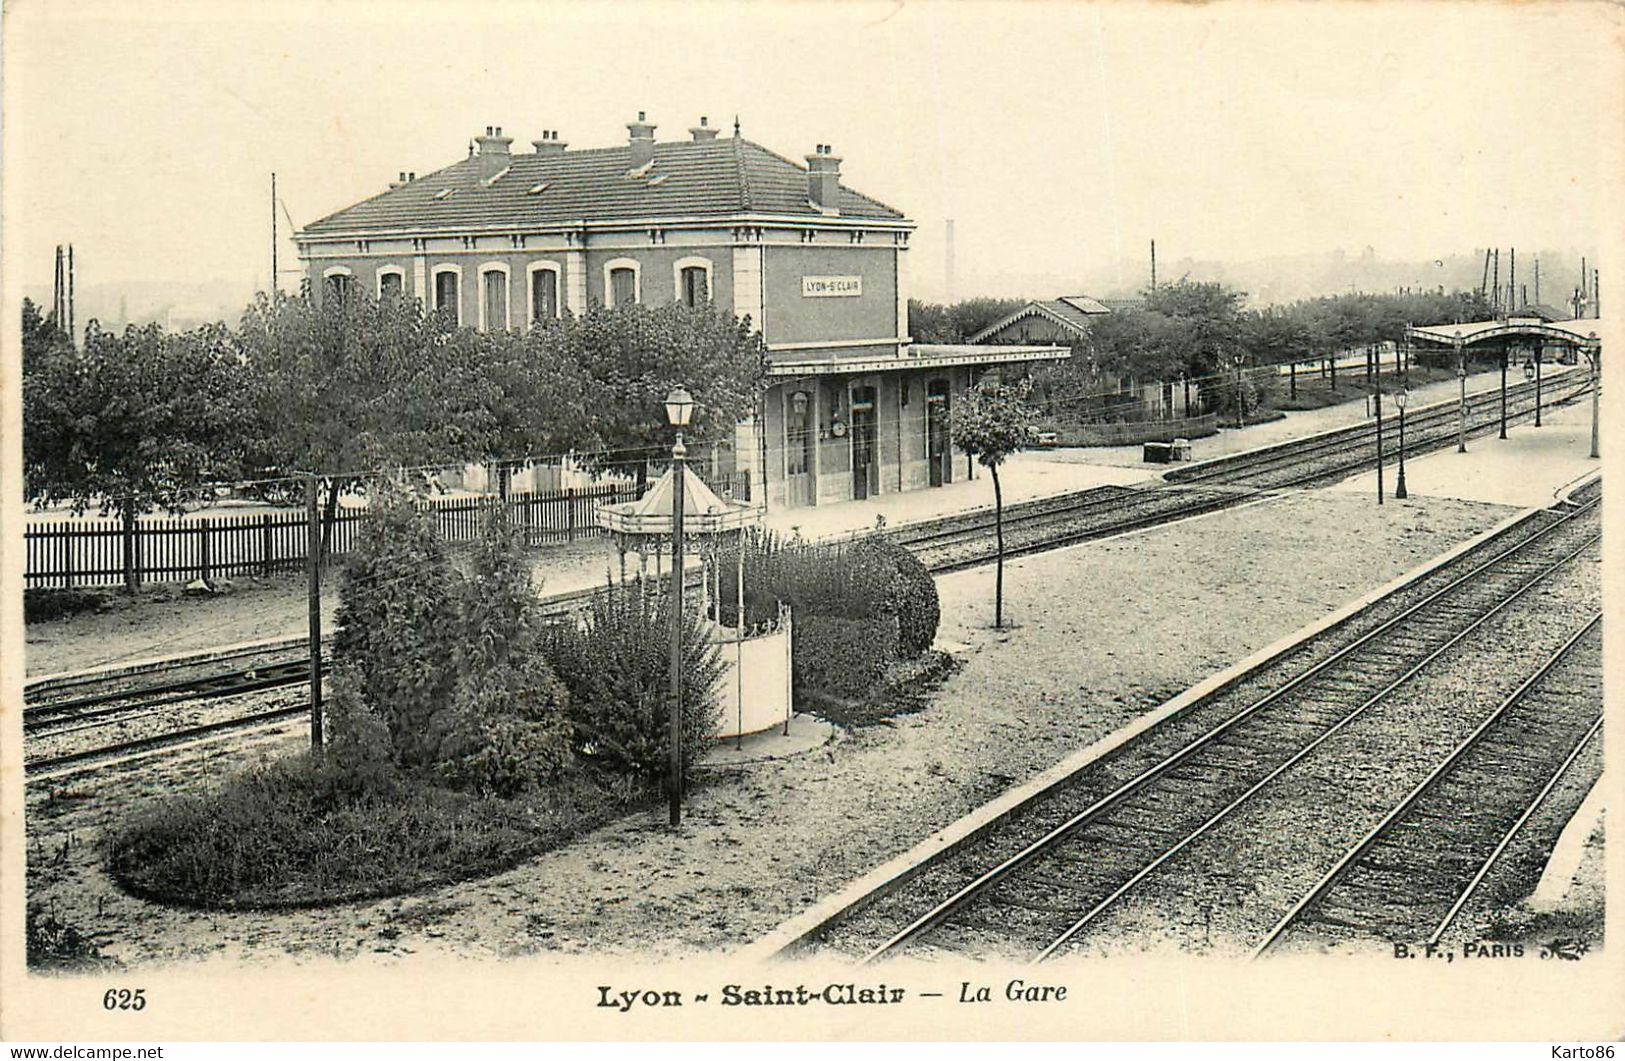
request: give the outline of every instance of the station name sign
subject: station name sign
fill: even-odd
[[[856,297],[862,295],[862,276],[802,276],[802,297]]]

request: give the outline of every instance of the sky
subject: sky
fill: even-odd
[[[1491,245],[1591,249],[1618,220],[1625,16],[1604,3],[1064,3],[602,4],[342,2],[281,6],[242,2],[112,4],[14,0],[5,6],[5,222],[12,282],[49,292],[54,243],[74,242],[81,285],[150,282],[263,286],[270,270],[269,174],[294,222],[302,225],[380,191],[399,170],[430,171],[458,160],[485,125],[501,125],[522,150],[546,128],[581,148],[622,143],[636,111],[647,111],[660,139],[684,137],[701,114],[793,159],[831,143],[847,184],[899,208],[920,225],[911,254],[915,293],[937,299],[945,293],[944,221],[954,219],[959,296],[991,277],[1088,276],[1135,286],[1151,238],[1163,258],[1232,261],[1343,251],[1428,260]],[[286,218],[280,217],[282,267],[297,269]]]

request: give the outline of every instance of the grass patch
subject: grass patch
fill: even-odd
[[[1366,398],[1374,389],[1367,383],[1363,367],[1343,367],[1339,370],[1337,390],[1331,390],[1329,379],[1321,378],[1317,370],[1300,369],[1298,376],[1298,392],[1296,397],[1290,397],[1288,381],[1284,377],[1275,383],[1275,391],[1269,404],[1279,410],[1298,411],[1315,410]],[[1428,367],[1413,363],[1405,377],[1412,388],[1456,377],[1454,368]],[[1398,386],[1398,379],[1386,363],[1381,380],[1386,393]]]
[[[317,906],[391,896],[499,872],[638,806],[637,789],[583,772],[545,790],[512,800],[440,789],[384,768],[358,775],[303,754],[250,769],[207,795],[168,799],[142,813],[113,841],[109,870],[123,888],[140,897],[181,906],[221,909],[266,909]]]

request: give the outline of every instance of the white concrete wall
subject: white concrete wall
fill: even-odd
[[[784,622],[776,631],[743,641],[727,640],[720,643],[721,657],[725,665],[718,698],[721,709],[719,736],[728,737],[761,732],[784,724],[790,715],[790,627]],[[725,635],[733,632],[722,627]]]

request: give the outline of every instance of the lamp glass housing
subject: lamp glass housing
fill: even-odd
[[[689,392],[681,386],[672,390],[668,395],[665,401],[665,405],[668,421],[672,426],[681,428],[689,425],[695,403]]]

